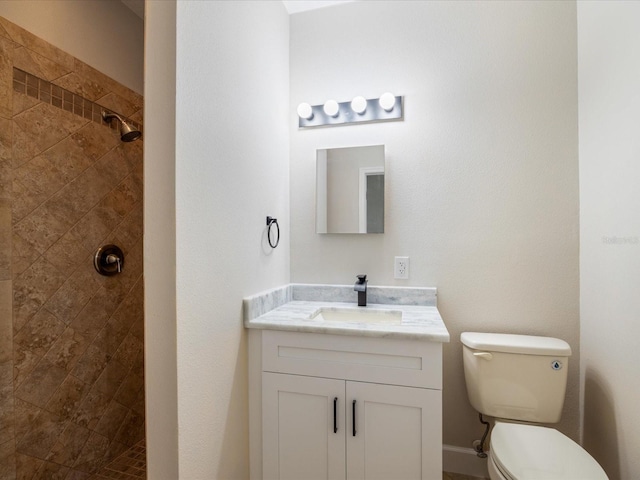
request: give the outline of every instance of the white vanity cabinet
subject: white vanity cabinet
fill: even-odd
[[[251,430],[251,479],[332,480],[430,480],[440,479],[442,475],[442,343],[421,340],[261,330],[252,330],[250,334]]]

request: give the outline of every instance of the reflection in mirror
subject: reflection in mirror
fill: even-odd
[[[316,179],[316,233],[384,233],[384,180],[385,166],[384,145],[367,146],[317,150]]]

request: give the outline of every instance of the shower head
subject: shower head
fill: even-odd
[[[102,111],[102,117],[105,121],[109,121],[115,117],[120,123],[120,130],[121,140],[124,142],[131,142],[136,140],[141,137],[141,132],[131,126],[121,118],[118,114],[110,112]]]

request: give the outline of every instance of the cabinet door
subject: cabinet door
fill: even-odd
[[[339,380],[263,372],[263,480],[344,480],[346,475],[345,458],[345,381]],[[334,414],[336,431],[334,431]]]
[[[442,458],[441,391],[425,389],[356,382],[348,381],[347,386],[347,421],[348,425],[347,438],[347,479],[352,480],[434,480],[442,478]],[[354,399],[356,401],[354,421]]]

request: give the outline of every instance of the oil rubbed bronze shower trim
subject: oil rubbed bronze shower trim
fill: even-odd
[[[131,130],[138,132],[142,132],[142,125],[114,112],[110,109],[100,105],[61,87],[15,67],[13,69],[13,88],[15,92],[27,95],[43,102],[90,120],[96,123],[115,129],[119,128],[118,122],[113,122],[109,119],[104,119],[102,115],[103,110],[112,114],[117,114],[120,120],[128,125]]]

